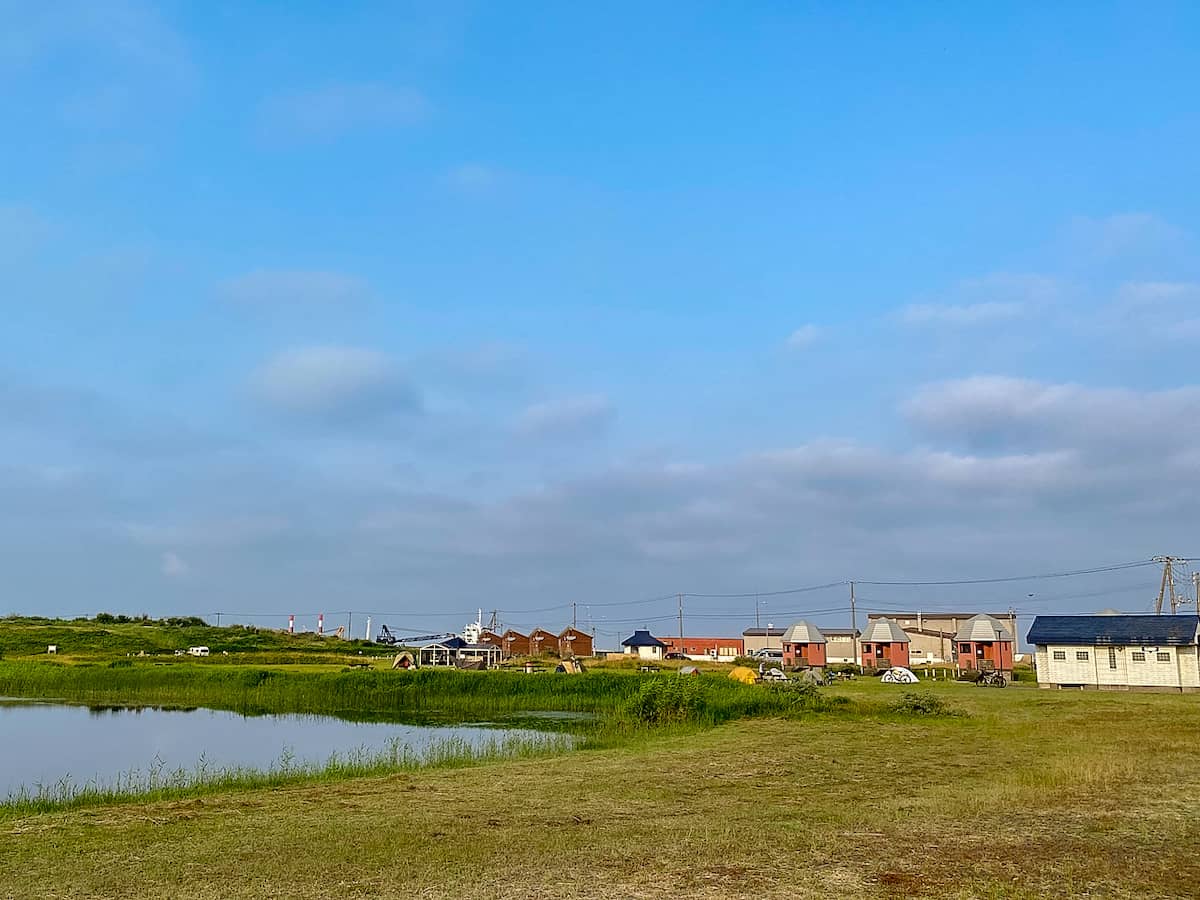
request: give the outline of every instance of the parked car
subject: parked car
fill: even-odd
[[[764,661],[782,662],[783,656],[782,650],[771,648],[763,648],[754,652],[753,656]]]

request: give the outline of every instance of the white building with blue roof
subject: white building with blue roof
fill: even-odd
[[[1200,617],[1194,615],[1131,615],[1037,616],[1026,639],[1034,646],[1039,686],[1045,688],[1088,688],[1106,690],[1200,691]]]

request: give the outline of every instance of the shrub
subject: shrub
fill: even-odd
[[[962,715],[959,711],[935,695],[927,693],[906,692],[891,705],[891,710],[905,715],[922,716],[949,716]]]
[[[626,711],[634,720],[646,724],[663,724],[686,721],[695,717],[701,707],[699,682],[691,678],[681,677],[655,677],[644,682],[637,693],[627,702]]]
[[[756,668],[762,660],[748,656],[742,656],[734,657],[733,664],[737,666],[743,666],[752,668]]]
[[[120,668],[131,668],[133,664],[131,660],[127,659],[117,659],[109,662],[108,667],[113,669]]]

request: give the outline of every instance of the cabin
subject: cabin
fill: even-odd
[[[986,614],[979,614],[964,622],[954,637],[956,664],[959,671],[990,671],[1011,672],[1013,665],[1013,637],[998,619]]]
[[[483,629],[480,633],[476,643],[494,646],[503,650],[503,641],[502,636],[488,629]]]
[[[1196,615],[1118,615],[1036,616],[1026,640],[1035,647],[1035,659],[1039,688],[1191,692],[1200,690],[1200,618]]]
[[[624,655],[635,656],[640,659],[647,660],[663,660],[665,653],[666,643],[652,636],[648,630],[635,630],[635,634],[621,642]]]
[[[898,666],[909,667],[909,637],[895,621],[882,617],[870,621],[861,638],[861,650],[862,666],[871,668],[882,669]]]
[[[550,653],[557,654],[559,644],[557,635],[542,628],[536,628],[529,634],[529,654],[536,656]]]
[[[529,636],[509,628],[501,637],[501,645],[504,658],[528,655],[530,651]]]
[[[795,667],[823,667],[827,664],[826,649],[826,639],[820,629],[802,619],[787,628],[781,639],[784,665]]]
[[[567,659],[578,657],[589,657],[593,655],[593,635],[573,627],[567,627],[558,636],[558,650],[560,657]]]
[[[677,653],[689,659],[732,662],[734,658],[743,654],[744,643],[740,638],[718,637],[694,637],[686,636],[681,639],[677,637],[662,637],[666,647],[665,653]]]

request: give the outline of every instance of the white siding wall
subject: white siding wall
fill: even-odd
[[[1183,687],[1200,687],[1200,662],[1195,645],[1183,647],[1144,647],[1135,646],[1110,648],[1106,646],[1050,645],[1036,647],[1036,659],[1039,683],[1050,684],[1176,688]],[[1055,659],[1055,653],[1063,654],[1066,659]],[[1079,653],[1087,653],[1087,659],[1078,659]],[[1115,656],[1116,668],[1110,664]]]

